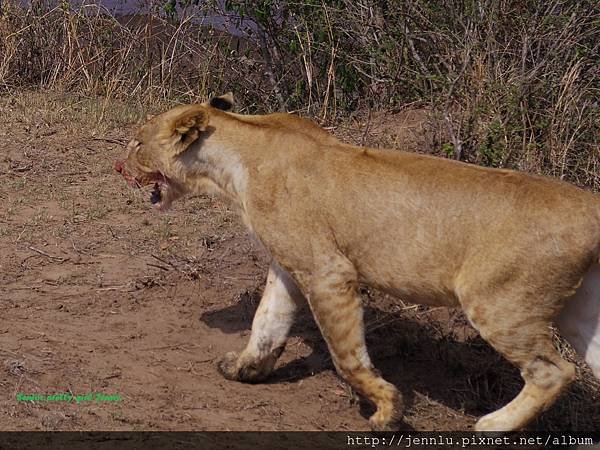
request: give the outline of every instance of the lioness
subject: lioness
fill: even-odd
[[[396,388],[376,374],[366,349],[361,301],[356,287],[362,282],[407,300],[430,305],[460,306],[486,341],[520,368],[525,384],[518,396],[504,407],[478,420],[475,430],[519,430],[549,406],[574,377],[575,367],[560,356],[551,342],[551,324],[558,317],[559,327],[600,378],[600,201],[598,196],[557,180],[505,170],[488,169],[436,157],[346,145],[310,121],[286,114],[242,115],[229,112],[234,101],[230,93],[206,103],[179,106],[147,121],[128,145],[127,159],[117,162],[116,168],[134,186],[156,184],[153,200],[162,211],[183,194],[217,192],[231,201],[251,233],[273,256],[266,287],[254,320],[249,344],[240,354],[228,352],[218,366],[226,379],[256,382],[268,377],[283,349],[299,302],[307,301],[326,341],[338,373],[378,408],[369,421],[375,429],[386,429],[394,417],[400,399]]]

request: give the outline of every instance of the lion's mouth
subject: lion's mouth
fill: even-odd
[[[174,191],[173,186],[169,179],[159,172],[156,176],[151,176],[154,180],[154,186],[150,196],[150,201],[155,208],[162,211],[167,210],[176,196],[172,195]]]
[[[127,171],[125,165],[125,161],[120,160],[115,163],[115,170],[120,173],[130,186],[136,188],[141,188],[153,184],[154,186],[150,196],[150,201],[155,208],[159,210],[164,211],[170,207],[172,202],[177,196],[177,189],[175,189],[174,184],[169,178],[160,172],[155,172],[134,176]]]
[[[150,200],[153,205],[160,203],[162,199],[162,195],[159,184],[155,182],[154,187],[151,196]]]

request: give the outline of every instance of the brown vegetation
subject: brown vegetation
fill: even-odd
[[[362,109],[398,109],[411,102],[430,108],[432,136],[429,151],[480,164],[515,168],[553,175],[595,188],[599,188],[598,167],[600,71],[598,61],[600,37],[597,25],[600,14],[591,0],[573,2],[561,0],[522,2],[511,0],[476,0],[465,2],[356,2],[345,0],[322,2],[308,1],[300,3],[270,1],[228,2],[228,9],[211,2],[160,16],[157,11],[116,19],[100,6],[90,4],[75,11],[65,2],[53,8],[39,6],[25,10],[13,2],[5,2],[0,20],[0,87],[5,91],[25,86],[61,89],[104,98],[134,99],[149,109],[158,102],[191,102],[232,89],[245,109],[258,112],[276,109],[298,110],[329,124]],[[193,21],[203,14],[221,14],[237,32],[237,37]]]

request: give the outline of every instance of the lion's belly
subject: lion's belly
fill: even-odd
[[[458,307],[459,303],[457,298],[453,291],[444,280],[429,276],[411,278],[401,273],[394,273],[387,277],[385,272],[371,275],[361,276],[361,282],[384,292],[406,302],[434,306]]]

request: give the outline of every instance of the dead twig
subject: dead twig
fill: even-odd
[[[450,112],[450,107],[452,102],[452,98],[458,81],[462,78],[467,68],[470,58],[471,48],[469,48],[465,54],[462,67],[456,77],[452,82],[446,97],[443,113],[444,120],[446,124],[448,132],[451,138],[454,148],[454,159],[461,161],[463,148],[462,145],[462,141],[460,138],[460,126],[458,132],[455,132]]]
[[[122,146],[124,146],[126,143],[124,141],[116,140],[118,139],[104,138],[94,138],[91,140],[97,141],[101,141],[116,144]]]
[[[43,251],[32,246],[30,246],[27,248],[39,254],[49,258],[55,260],[62,262],[68,261],[70,259],[68,258],[64,258],[51,255]]]
[[[369,134],[372,122],[372,111],[369,107],[368,112],[367,121],[363,132],[361,138],[360,147],[364,147],[367,140],[367,138]]]
[[[18,167],[11,169],[14,172],[23,172],[31,170],[32,166],[31,165],[28,165],[24,166]]]
[[[112,286],[101,288],[96,289],[97,292],[101,292],[115,290],[122,290],[131,286],[131,283],[125,283],[127,284]]]
[[[177,269],[177,267],[173,264],[166,260],[159,257],[154,254],[151,254],[151,258],[152,257],[161,262],[167,265],[173,267],[171,268]]]
[[[165,271],[169,271],[173,269],[169,268],[156,264],[150,263],[145,263],[149,266],[157,268]]]

